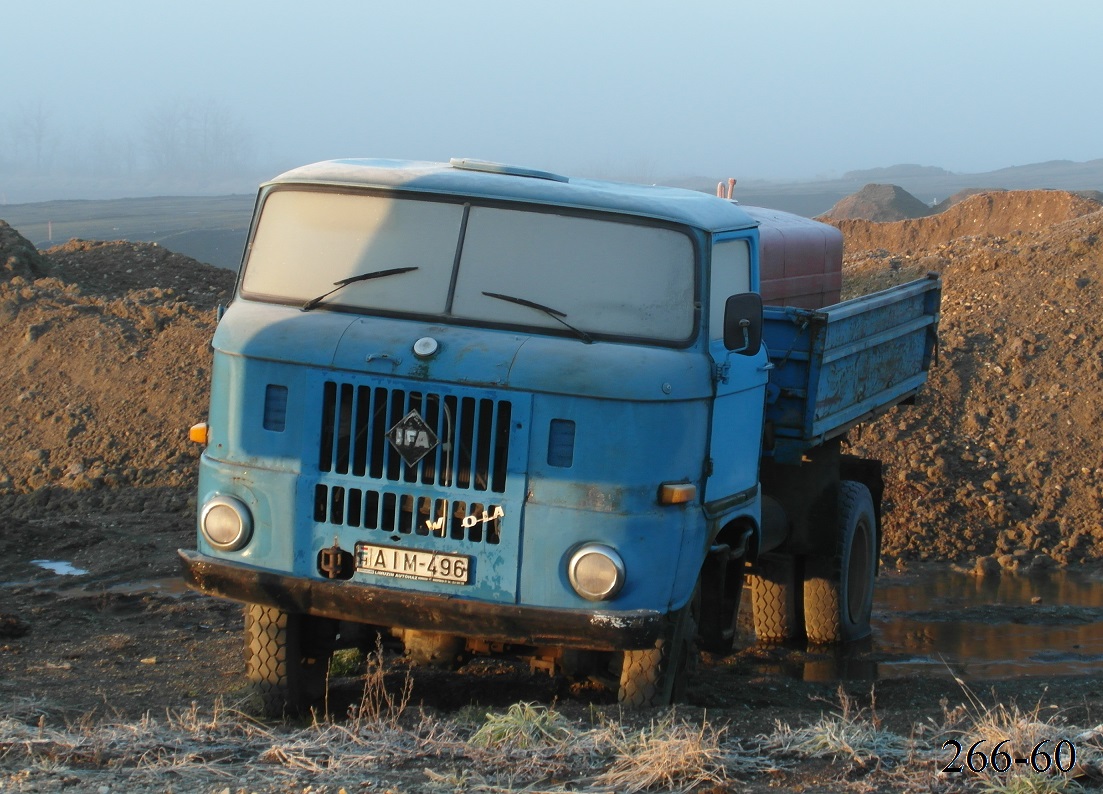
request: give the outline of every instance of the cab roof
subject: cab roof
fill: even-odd
[[[621,213],[679,223],[713,232],[752,228],[759,222],[730,200],[691,190],[567,177],[543,171],[477,160],[454,159],[449,163],[379,159],[339,159],[310,164],[290,170],[267,182],[264,186],[293,184],[383,188],[497,200],[526,202],[564,207]]]

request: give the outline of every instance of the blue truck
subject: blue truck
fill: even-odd
[[[276,715],[308,708],[323,694],[332,652],[394,639],[417,664],[458,665],[475,654],[514,654],[550,671],[606,680],[627,706],[661,705],[680,698],[697,649],[732,650],[741,594],[747,586],[758,639],[842,643],[869,635],[884,486],[880,462],[843,453],[846,431],[917,395],[935,351],[941,284],[937,275],[840,303],[841,236],[824,224],[694,191],[596,181],[476,160],[433,163],[365,159],[323,162],[291,170],[261,186],[234,294],[214,332],[210,414],[190,432],[204,447],[199,468],[197,549],[180,551],[185,581],[196,590],[244,603],[246,669],[264,714]]]

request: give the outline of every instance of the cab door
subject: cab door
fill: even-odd
[[[757,242],[756,230],[713,237],[710,254],[708,324],[709,350],[714,366],[714,399],[710,432],[710,473],[706,479],[704,502],[713,503],[744,493],[757,486],[762,442],[765,387],[768,379],[767,356],[763,348],[753,355],[729,352],[724,343],[724,305],[729,296],[749,292],[758,281],[755,267]]]

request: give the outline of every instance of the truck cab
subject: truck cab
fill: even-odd
[[[785,543],[784,521],[764,519],[762,474],[771,360],[763,343],[761,219],[731,201],[691,191],[594,181],[479,161],[440,163],[345,159],[296,168],[262,185],[235,292],[215,331],[210,412],[197,434],[205,444],[199,475],[197,549],[181,551],[185,578],[196,589],[245,603],[247,669],[267,714],[305,708],[317,694],[330,653],[383,632],[400,639],[417,662],[455,665],[473,653],[521,652],[556,670],[610,675],[623,703],[648,706],[678,697],[695,644],[729,649],[744,572],[757,556]],[[827,250],[836,238],[813,225]]]

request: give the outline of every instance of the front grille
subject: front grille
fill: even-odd
[[[319,466],[320,471],[395,483],[417,483],[463,490],[504,493],[506,489],[512,408],[509,401],[349,384],[326,381],[324,385]],[[439,440],[439,444],[413,466],[407,465],[388,439],[388,431],[412,410],[417,411]]]
[[[501,505],[412,495],[366,489],[319,484],[315,487],[314,504],[314,520],[318,522],[380,531],[384,533],[412,534],[498,545],[501,538],[501,526],[504,510]]]

